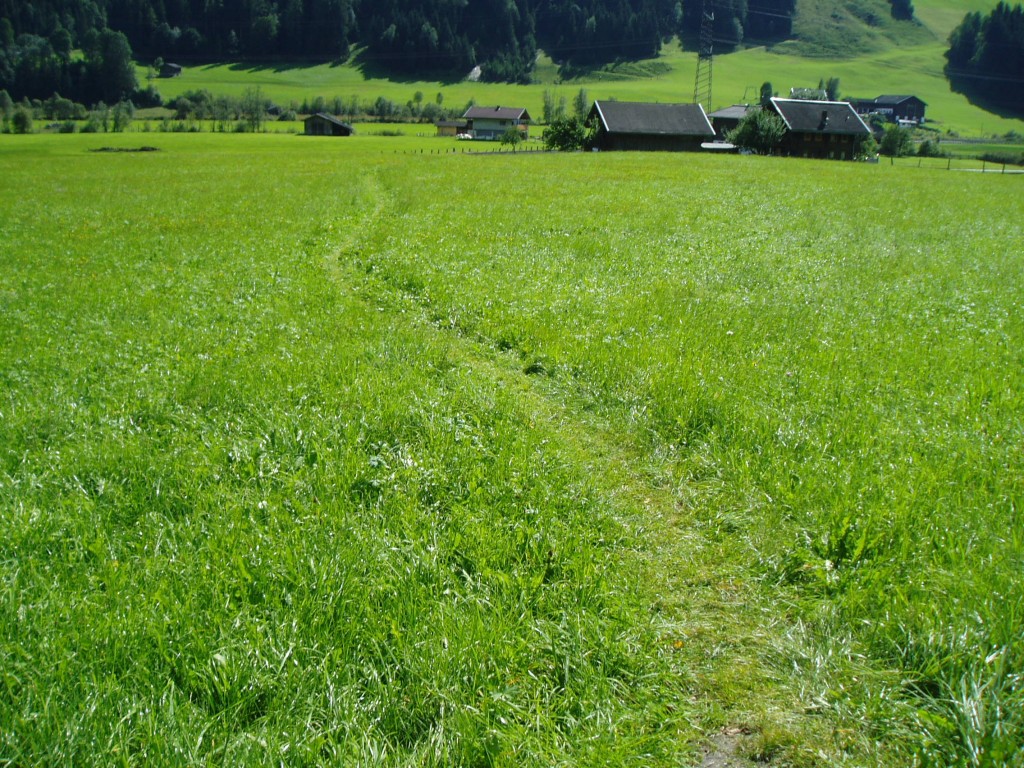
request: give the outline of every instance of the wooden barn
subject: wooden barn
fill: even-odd
[[[595,147],[604,151],[699,151],[702,143],[714,138],[715,132],[701,104],[665,104],[607,101],[595,101],[587,121],[596,126]]]
[[[350,125],[330,115],[323,113],[316,113],[305,118],[304,123],[304,131],[305,135],[314,136],[351,136],[354,132],[354,128]]]
[[[772,108],[782,119],[787,129],[781,147],[782,153],[791,156],[824,159],[854,160],[859,142],[871,134],[870,130],[849,103],[843,102],[784,99],[775,97],[771,101]]]

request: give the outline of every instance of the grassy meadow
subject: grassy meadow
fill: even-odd
[[[0,675],[0,764],[698,765],[712,738],[727,738],[743,758],[779,766],[1016,765],[1024,758],[1024,622],[1021,446],[1024,442],[1021,177],[896,166],[731,156],[620,154],[427,154],[424,138],[360,136],[331,142],[290,135],[135,134],[0,137]],[[92,152],[147,144],[157,152]]]

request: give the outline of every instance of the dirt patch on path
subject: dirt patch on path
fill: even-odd
[[[713,736],[704,748],[704,756],[699,768],[751,768],[756,764],[738,754],[740,745],[747,732],[737,727],[728,727]]]

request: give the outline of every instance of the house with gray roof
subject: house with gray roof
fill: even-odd
[[[859,114],[880,114],[886,117],[890,122],[906,121],[917,123],[925,122],[925,111],[927,104],[918,97],[911,95],[884,95],[871,99],[860,99],[850,100]]]
[[[474,139],[497,140],[511,128],[519,130],[524,141],[529,138],[528,131],[531,118],[525,108],[497,106],[493,107],[472,106],[464,113],[463,118],[466,122],[466,130]]]
[[[666,104],[608,101],[595,101],[586,122],[596,128],[595,147],[602,150],[669,151],[700,151],[701,144],[714,138],[715,132],[701,104]]]
[[[825,159],[854,159],[860,142],[872,133],[850,104],[845,102],[774,98],[770,100],[772,110],[780,116],[785,124],[786,131],[781,148],[782,153],[792,156]]]

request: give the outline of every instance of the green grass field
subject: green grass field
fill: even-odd
[[[996,4],[987,0],[923,0],[914,5],[921,26],[899,27],[887,19],[879,29],[862,23],[848,8],[836,22],[833,4],[808,0],[802,3],[796,32],[805,38],[768,50],[758,47],[715,56],[712,109],[757,100],[762,82],[769,81],[780,95],[787,95],[791,87],[815,87],[822,78],[839,77],[842,97],[872,97],[886,93],[915,94],[928,103],[927,115],[942,132],[951,131],[967,136],[999,136],[1011,131],[1024,134],[1024,120],[1001,117],[971,104],[963,95],[952,92],[943,72],[948,35],[968,11],[988,11]],[[369,77],[358,64],[305,63],[257,65],[214,63],[188,67],[180,78],[152,81],[167,101],[187,90],[203,89],[239,96],[245,89],[258,86],[270,98],[284,106],[320,96],[371,101],[381,95],[403,106],[420,91],[428,101],[441,94],[444,105],[461,109],[472,99],[479,104],[512,104],[526,107],[534,118],[540,120],[545,89],[570,101],[582,86],[590,98],[684,103],[692,100],[696,59],[695,52],[682,50],[678,41],[671,41],[656,60],[612,65],[583,77],[563,82],[555,65],[542,55],[534,74],[535,83],[527,86],[468,82],[408,81],[395,82]],[[853,42],[863,47],[863,52],[837,55]],[[139,67],[140,81],[145,82],[146,67]],[[816,56],[797,55],[816,50]]]
[[[363,136],[331,141],[286,135],[0,136],[0,585],[0,764],[699,765],[702,745],[724,730],[743,756],[777,765],[1014,765],[1024,758],[1022,473],[1021,177],[948,172],[938,168],[693,155],[420,154],[434,139]],[[159,152],[89,152],[147,143]]]

